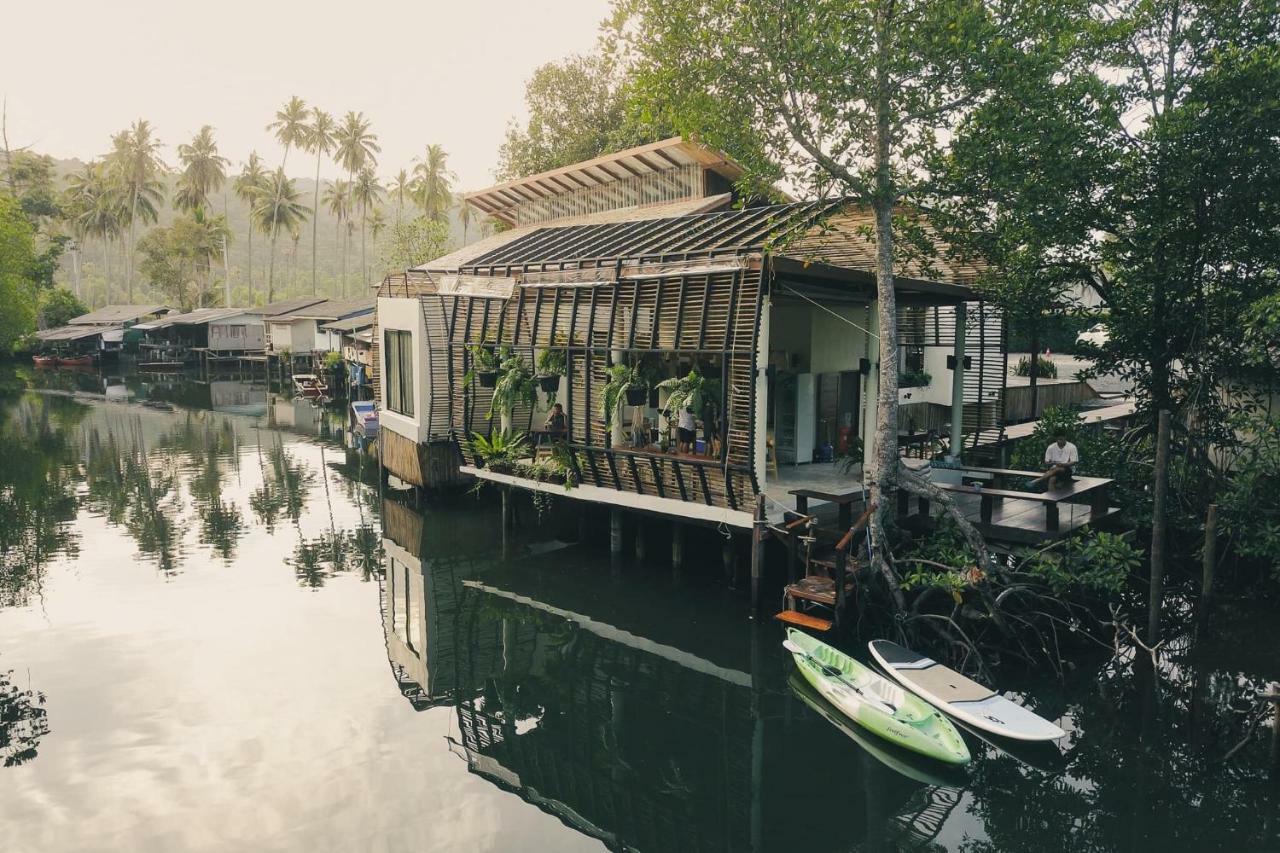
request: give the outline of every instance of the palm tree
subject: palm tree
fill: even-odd
[[[269,271],[267,297],[268,304],[274,300],[275,242],[279,232],[283,230],[293,233],[306,219],[311,209],[300,202],[301,194],[281,168],[271,175],[255,209],[255,217],[260,227],[271,236],[271,256],[269,262]]]
[[[463,245],[465,246],[467,242],[467,236],[469,227],[475,217],[474,209],[463,200],[459,206],[459,220],[463,228]]]
[[[248,234],[248,287],[251,295],[253,291],[252,264],[253,259],[252,242],[252,234],[257,224],[255,213],[257,200],[265,189],[268,178],[260,156],[255,152],[251,152],[248,160],[241,172],[235,179],[233,185],[237,197],[249,207]]]
[[[367,262],[365,237],[368,209],[383,199],[384,191],[378,181],[372,165],[367,165],[360,170],[352,189],[353,200],[359,205],[361,216],[361,260],[362,286],[367,286],[369,276]]]
[[[375,208],[369,216],[368,221],[368,228],[374,244],[376,253],[379,236],[387,227],[386,217],[381,208]]]
[[[304,146],[307,151],[316,155],[316,166],[313,208],[318,212],[320,203],[320,169],[322,157],[328,155],[333,150],[336,125],[331,115],[315,107],[312,111],[312,122],[307,125]],[[317,293],[317,238],[318,216],[312,216],[312,296]]]
[[[204,210],[208,203],[209,195],[223,186],[226,179],[226,168],[231,161],[219,154],[211,125],[204,125],[189,144],[179,145],[178,156],[184,168],[174,200],[179,209],[195,212]],[[225,262],[227,256],[226,242],[229,236],[226,226],[226,209],[221,218],[221,234],[223,241],[220,253]],[[229,274],[224,274],[224,305],[231,305],[231,286]],[[207,270],[209,288],[212,284],[212,267],[210,254]]]
[[[101,162],[96,161],[85,165],[82,170],[69,176],[65,197],[65,205],[75,239],[82,244],[91,236],[103,239],[104,266],[107,270],[107,287],[109,291],[109,239],[114,236],[117,225],[114,209],[117,198],[111,191],[105,168]]]
[[[433,221],[445,221],[452,200],[452,181],[457,178],[447,167],[447,154],[439,144],[429,144],[424,157],[413,167],[415,199],[426,215]]]
[[[336,243],[342,246],[342,226],[350,211],[350,186],[347,181],[338,180],[328,187],[323,200],[328,210],[336,218]],[[345,294],[346,254],[345,246],[341,247],[341,271],[339,279],[341,289]]]
[[[291,148],[305,144],[308,130],[307,121],[309,110],[302,99],[294,94],[285,105],[276,112],[274,121],[268,124],[266,129],[274,132],[275,137],[284,147],[280,170],[282,176]],[[265,230],[271,235],[270,254],[270,270],[274,271],[276,239],[283,225],[277,223],[269,223]],[[270,210],[279,210],[283,202],[282,198],[276,197],[267,205]],[[275,190],[284,189],[285,181],[277,181],[272,185]],[[269,280],[268,285],[269,303],[274,283]]]
[[[155,137],[148,121],[139,119],[129,128],[117,134],[113,139],[113,151],[109,156],[114,176],[129,197],[128,222],[129,247],[126,262],[127,299],[133,300],[134,251],[136,246],[136,225],[139,219],[154,223],[158,217],[158,207],[163,200],[163,187],[157,177],[166,169],[159,156],[160,142]]]
[[[190,248],[197,260],[197,265],[202,263],[206,272],[206,285],[200,292],[198,307],[205,307],[207,297],[212,291],[212,271],[214,260],[224,254],[230,234],[225,216],[221,215],[208,216],[204,206],[195,208],[191,213],[191,243]]]
[[[370,129],[370,123],[360,112],[348,111],[335,134],[335,161],[348,172],[349,191],[352,203],[356,200],[355,195],[356,174],[367,166],[371,167],[376,165],[376,155],[381,150],[377,143],[377,137]],[[345,280],[342,288],[345,293]]]
[[[401,168],[391,180],[390,189],[396,199],[396,225],[401,224],[403,208],[406,194],[412,192],[412,184],[408,171]]]

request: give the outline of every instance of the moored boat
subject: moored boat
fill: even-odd
[[[966,764],[970,759],[970,753],[962,737],[951,722],[927,703],[842,652],[796,629],[788,629],[785,646],[792,654],[801,673],[820,695],[851,720],[879,737],[912,751],[951,764]]]
[[[60,366],[80,367],[87,366],[92,366],[95,358],[91,355],[81,355],[83,356],[63,357],[59,357],[56,363]]]
[[[312,374],[294,374],[292,378],[297,395],[308,398],[316,398],[327,397],[329,389],[326,383],[319,376]]]
[[[37,355],[33,357],[33,364],[37,367],[52,367],[57,365],[58,359],[54,356],[47,356]]]
[[[379,428],[379,417],[376,403],[372,401],[356,401],[351,404],[352,413],[356,423],[366,437],[376,434]]]

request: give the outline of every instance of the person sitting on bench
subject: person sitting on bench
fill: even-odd
[[[1055,441],[1047,447],[1044,457],[1045,473],[1031,482],[1031,486],[1037,486],[1043,482],[1047,482],[1048,487],[1064,486],[1072,480],[1075,466],[1079,464],[1079,454],[1076,445],[1068,441],[1064,432],[1060,430],[1055,433]]]
[[[545,431],[554,439],[560,439],[564,437],[567,432],[567,418],[563,406],[559,403],[555,403],[548,414],[544,426]]]

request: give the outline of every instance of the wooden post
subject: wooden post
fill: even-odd
[[[1214,577],[1216,569],[1217,523],[1217,513],[1218,509],[1216,504],[1210,504],[1207,509],[1203,549],[1203,569],[1202,590],[1199,611],[1199,616],[1202,623],[1208,619],[1212,601]]]
[[[1270,702],[1272,707],[1271,746],[1270,752],[1271,770],[1273,780],[1280,781],[1280,682],[1272,682],[1269,692],[1265,694],[1263,698]]]
[[[1166,509],[1168,478],[1170,415],[1167,410],[1160,410],[1158,417],[1158,428],[1155,467],[1149,608],[1149,617],[1147,635],[1147,645],[1154,648],[1160,640],[1164,577],[1166,526]]]
[[[685,533],[685,526],[678,522],[673,522],[672,537],[672,550],[671,555],[672,569],[677,572],[681,571],[683,567],[684,557]]]
[[[759,604],[759,589],[763,566],[763,554],[766,517],[765,494],[757,495],[752,531],[751,562],[750,568],[751,600],[753,616],[758,610]]]
[[[635,558],[637,563],[644,563],[646,556],[646,547],[644,523],[642,518],[637,517],[635,531],[635,540],[634,544],[635,552]]]
[[[613,507],[610,512],[610,553],[614,555],[622,554],[623,546],[623,522],[622,513],[619,508]]]

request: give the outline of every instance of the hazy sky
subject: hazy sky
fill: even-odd
[[[171,166],[177,161],[173,149],[206,123],[214,126],[222,153],[238,165],[255,149],[274,167],[283,152],[264,127],[293,93],[338,116],[349,110],[362,110],[371,121],[382,148],[377,171],[385,177],[411,165],[429,142],[445,146],[460,189],[477,189],[491,183],[499,144],[509,119],[522,111],[523,84],[537,65],[594,47],[599,22],[608,14],[608,0],[557,0],[550,2],[507,0],[355,0],[349,3],[332,0],[226,0],[198,4],[189,0],[47,0],[13,4],[4,17],[9,34],[0,53],[0,94],[8,98],[8,141],[59,157],[93,158],[108,150],[111,134],[138,118],[152,120]],[[294,176],[314,174],[314,157],[291,154],[287,170]],[[338,171],[327,162],[321,173],[334,176]]]

